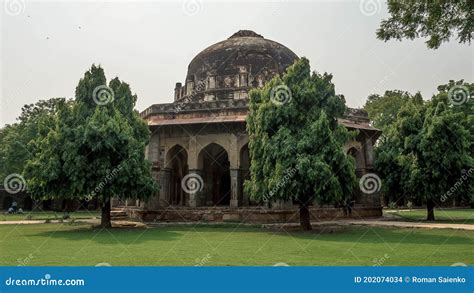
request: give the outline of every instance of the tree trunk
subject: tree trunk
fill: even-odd
[[[306,202],[301,202],[300,205],[300,225],[302,229],[306,230],[310,230],[312,229],[310,221],[310,213],[309,208],[307,200]]]
[[[112,227],[111,222],[111,204],[110,199],[108,199],[102,204],[101,215],[101,227],[107,228],[111,228]]]
[[[435,221],[434,210],[435,204],[433,200],[432,199],[428,199],[427,204],[427,220],[430,221]]]

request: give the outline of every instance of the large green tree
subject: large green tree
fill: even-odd
[[[157,191],[157,186],[151,175],[150,166],[143,153],[149,138],[149,131],[147,126],[134,109],[137,97],[131,93],[129,85],[115,78],[107,86],[104,72],[101,67],[93,66],[80,81],[76,89],[76,98],[73,107],[62,107],[56,117],[54,127],[35,140],[37,151],[33,159],[28,161],[27,176],[29,191],[38,197],[76,199],[98,198],[102,204],[101,226],[111,227],[110,214],[112,197],[145,199]]]
[[[339,202],[352,193],[355,181],[354,161],[343,152],[342,147],[349,137],[348,131],[337,123],[337,117],[341,117],[345,110],[345,101],[343,96],[336,95],[331,75],[325,74],[311,73],[307,58],[302,58],[289,68],[281,78],[277,76],[260,89],[252,90],[250,94],[249,114],[247,120],[247,128],[249,135],[249,148],[252,161],[250,172],[251,180],[246,182],[245,187],[254,199],[267,201],[284,200],[296,200],[300,207],[300,224],[303,229],[311,229],[309,206],[315,200],[321,204]]]
[[[4,178],[10,174],[14,173],[18,174],[22,174],[24,170],[27,161],[35,151],[33,144],[29,144],[39,135],[40,128],[50,127],[54,121],[54,117],[57,113],[59,108],[66,104],[72,103],[72,101],[61,98],[53,98],[48,100],[41,100],[36,103],[23,106],[20,116],[17,118],[18,122],[4,127],[0,132],[0,167],[0,178]]]
[[[387,41],[391,39],[395,39],[400,40],[404,38],[413,39],[420,37],[428,37],[426,43],[428,48],[437,49],[442,43],[450,40],[454,34],[459,43],[470,43],[473,36],[474,28],[474,2],[467,0],[412,0],[408,1],[392,0],[388,0],[387,3],[390,16],[388,19],[382,21],[380,27],[377,31],[377,37],[382,40]]]
[[[396,120],[385,128],[385,135],[376,149],[376,159],[375,166],[377,171],[383,178],[385,192],[389,193],[392,199],[409,198],[423,202],[427,207],[427,220],[435,220],[434,208],[447,198],[446,194],[468,202],[472,200],[472,179],[465,173],[473,168],[473,137],[469,122],[472,121],[472,108],[467,98],[462,105],[452,103],[453,86],[462,86],[464,90],[471,86],[462,82],[452,83],[438,87],[439,93],[429,101],[421,103],[417,100],[409,100],[398,111]]]

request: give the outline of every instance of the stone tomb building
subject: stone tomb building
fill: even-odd
[[[285,46],[274,41],[266,39],[252,31],[239,31],[226,40],[217,43],[205,49],[194,58],[189,65],[185,81],[176,83],[173,103],[154,104],[140,114],[147,122],[152,133],[151,140],[147,148],[147,157],[152,163],[153,173],[161,188],[159,194],[145,202],[129,202],[127,210],[130,215],[146,220],[182,221],[187,220],[227,220],[263,222],[299,220],[296,214],[299,210],[291,203],[281,203],[273,205],[271,209],[252,201],[243,189],[244,180],[249,178],[249,160],[248,138],[246,131],[246,117],[248,109],[248,91],[253,88],[260,88],[277,74],[283,74],[286,68],[295,62],[299,57]],[[355,157],[357,177],[372,171],[373,161],[373,146],[381,131],[370,126],[368,116],[363,110],[349,109],[346,116],[338,122],[351,129],[360,131],[356,140],[347,142],[344,150]],[[354,210],[361,216],[377,216],[381,214],[380,203],[377,196],[354,194],[355,202]],[[320,207],[316,205],[312,208],[315,217],[333,217],[344,216],[343,209],[334,207]]]

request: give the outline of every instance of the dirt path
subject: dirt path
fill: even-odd
[[[346,221],[350,224],[355,225],[384,226],[393,227],[416,228],[441,229],[448,229],[469,230],[474,231],[474,225],[466,224],[460,224],[438,223],[422,223],[412,222],[394,221],[372,220],[352,220],[350,221]]]
[[[467,230],[474,231],[474,225],[466,224],[433,223],[421,223],[413,222],[393,221],[389,221],[378,219],[369,219],[365,220],[350,220],[328,221],[315,222],[311,224],[315,226],[338,225],[363,225],[385,227],[417,228],[438,229],[448,229]],[[34,224],[42,224],[48,222],[44,220],[20,220],[16,221],[0,221],[0,225],[11,225]],[[76,220],[75,222],[97,224],[101,221],[97,219],[84,219],[80,220]],[[300,224],[294,223],[283,224],[279,223],[280,224],[266,224],[261,226],[268,227],[274,227],[283,225],[286,226],[297,226]],[[163,223],[157,222],[150,225],[153,226],[189,224],[197,224],[195,223]],[[128,222],[121,223],[121,221],[116,221],[115,223],[121,226],[126,226]],[[61,223],[61,220],[50,220],[49,223]],[[63,222],[67,224],[67,221]]]

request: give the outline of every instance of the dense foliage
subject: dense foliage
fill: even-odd
[[[474,1],[464,0],[412,0],[408,1],[392,0],[388,0],[387,3],[390,15],[389,19],[383,20],[377,32],[377,37],[382,40],[387,41],[391,39],[395,39],[400,40],[404,38],[413,39],[420,37],[428,37],[426,43],[428,48],[437,49],[443,42],[447,42],[454,34],[459,43],[470,43],[473,36],[474,28]]]
[[[325,74],[311,73],[308,59],[302,58],[289,68],[282,77],[276,77],[266,84],[264,88],[251,91],[247,128],[250,140],[249,145],[251,160],[251,180],[245,183],[247,190],[254,199],[267,201],[284,200],[296,200],[300,206],[300,224],[305,229],[311,229],[310,221],[309,206],[314,200],[320,203],[331,203],[343,200],[345,196],[351,194],[355,180],[354,162],[343,151],[342,147],[349,137],[348,131],[337,123],[337,117],[341,117],[345,110],[345,101],[343,96],[336,95],[331,75]]]
[[[6,125],[0,132],[0,167],[0,179],[6,178],[9,174],[20,174],[23,172],[26,162],[32,155],[35,152],[34,145],[29,143],[41,134],[40,129],[47,129],[52,125],[54,118],[59,108],[72,104],[72,100],[67,100],[63,98],[53,98],[48,100],[41,100],[34,104],[28,104],[23,107],[17,123],[10,125]]]
[[[375,123],[379,117],[385,117],[389,111],[391,117],[397,117],[383,125],[384,134],[376,149],[376,159],[375,166],[378,173],[383,177],[384,189],[392,201],[407,199],[425,203],[428,210],[427,220],[434,220],[434,207],[448,201],[456,199],[467,203],[472,202],[474,193],[473,182],[474,169],[473,149],[474,135],[472,122],[474,118],[474,110],[469,93],[474,90],[474,84],[452,81],[448,84],[437,87],[440,92],[429,101],[423,101],[418,94],[412,97],[406,94],[400,95],[395,99],[391,92],[377,99],[376,104],[368,100],[366,108]],[[383,108],[378,106],[394,104],[400,102],[404,103],[397,112],[394,107]],[[460,101],[455,99],[456,92],[452,89],[461,89],[463,97]]]
[[[73,102],[57,101],[53,111],[40,111],[32,107],[26,107],[20,119],[22,124],[34,124],[35,133],[29,136],[29,141],[24,144],[31,148],[22,171],[27,181],[28,192],[38,199],[99,199],[102,204],[102,225],[110,228],[110,201],[112,197],[131,198],[146,198],[157,191],[157,186],[151,175],[150,165],[145,158],[144,150],[149,138],[149,132],[147,126],[134,109],[136,98],[131,92],[129,85],[115,78],[106,87],[106,79],[102,68],[93,66],[80,81],[76,89],[76,98]],[[21,136],[26,135],[22,129],[16,129],[16,133]]]

